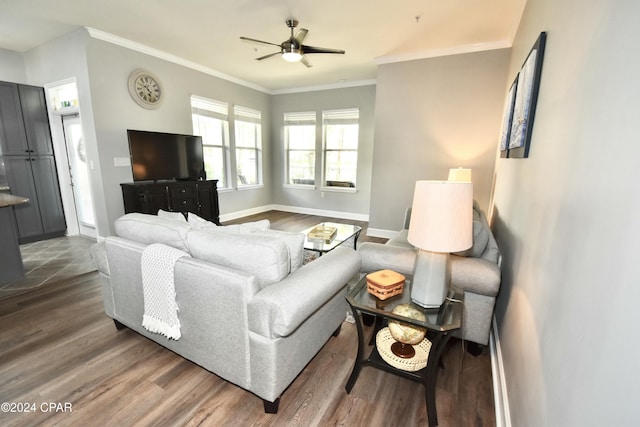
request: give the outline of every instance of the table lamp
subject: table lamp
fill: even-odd
[[[449,284],[449,253],[465,250],[472,246],[473,186],[471,182],[448,181],[417,181],[415,189],[407,241],[419,249],[414,264],[411,298],[413,302],[425,308],[437,308],[444,302]]]
[[[448,181],[471,182],[471,169],[459,167],[460,168],[450,168],[448,176]]]

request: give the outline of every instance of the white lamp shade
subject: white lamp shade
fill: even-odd
[[[449,170],[448,181],[471,182],[471,169],[459,167],[460,168],[452,168]]]
[[[408,241],[414,246],[427,251],[445,253],[455,252],[465,250],[472,246],[473,192],[473,186],[471,182],[444,181],[417,181],[415,189],[408,235]]]

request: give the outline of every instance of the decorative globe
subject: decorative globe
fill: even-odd
[[[420,327],[393,320],[389,320],[388,325],[390,333],[395,340],[403,344],[407,344],[414,345],[420,343],[424,338],[426,332],[425,328]],[[424,313],[410,304],[400,304],[393,309],[392,313],[405,317],[417,320],[424,321],[426,320]]]

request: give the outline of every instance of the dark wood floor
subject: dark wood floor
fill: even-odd
[[[330,340],[284,393],[278,415],[264,415],[261,399],[231,384],[130,330],[116,331],[112,321],[104,315],[98,273],[88,273],[69,280],[46,285],[30,292],[0,299],[0,401],[35,404],[35,411],[28,413],[0,413],[0,426],[50,425],[127,425],[277,426],[286,425],[318,426],[333,425],[410,426],[426,424],[425,396],[421,385],[371,368],[364,368],[350,395],[346,395],[344,387],[356,354],[357,334],[354,325],[345,322],[340,335]],[[465,352],[460,341],[453,339],[444,356],[444,369],[439,370],[437,388],[438,415],[442,426],[495,426],[490,360],[487,350],[477,358]],[[270,219],[274,228],[300,230],[325,219],[312,216],[273,212],[261,215]],[[66,404],[70,405],[72,412],[63,412]],[[48,402],[61,404],[49,409]],[[254,220],[257,215],[242,220]]]
[[[362,227],[362,231],[358,240],[359,243],[364,242],[375,242],[384,243],[387,239],[372,237],[367,236],[368,221],[348,220],[329,217],[279,211],[269,211],[262,213],[253,215],[230,221],[224,222],[224,225],[267,219],[270,221],[272,229],[294,232],[298,232],[322,222],[331,222],[346,223]]]

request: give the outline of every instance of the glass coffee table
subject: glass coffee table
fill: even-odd
[[[438,364],[448,341],[452,334],[462,326],[463,292],[454,290],[450,290],[447,298],[440,308],[428,309],[423,308],[411,302],[411,277],[407,275],[402,294],[397,295],[385,300],[381,300],[368,293],[365,275],[348,294],[347,299],[354,316],[358,334],[358,351],[352,371],[345,388],[348,394],[357,380],[362,368],[366,366],[370,366],[422,383],[425,389],[427,415],[430,427],[438,425],[435,394]],[[431,344],[428,354],[426,367],[416,371],[403,370],[389,364],[382,357],[376,346],[376,335],[390,319],[425,328],[427,332],[427,337]],[[373,345],[370,355],[365,359],[366,343],[363,326],[362,315],[375,316],[373,335],[368,345]],[[427,319],[423,321],[392,313],[393,309],[400,304],[409,304],[423,313]]]
[[[305,235],[304,249],[317,252],[321,255],[332,250],[346,241],[353,238],[353,246],[356,250],[357,241],[362,229],[360,226],[330,222],[322,222],[300,232]],[[337,230],[335,237],[330,241],[318,239],[310,239],[307,234],[313,230],[313,229],[320,226],[329,227],[335,227]]]

